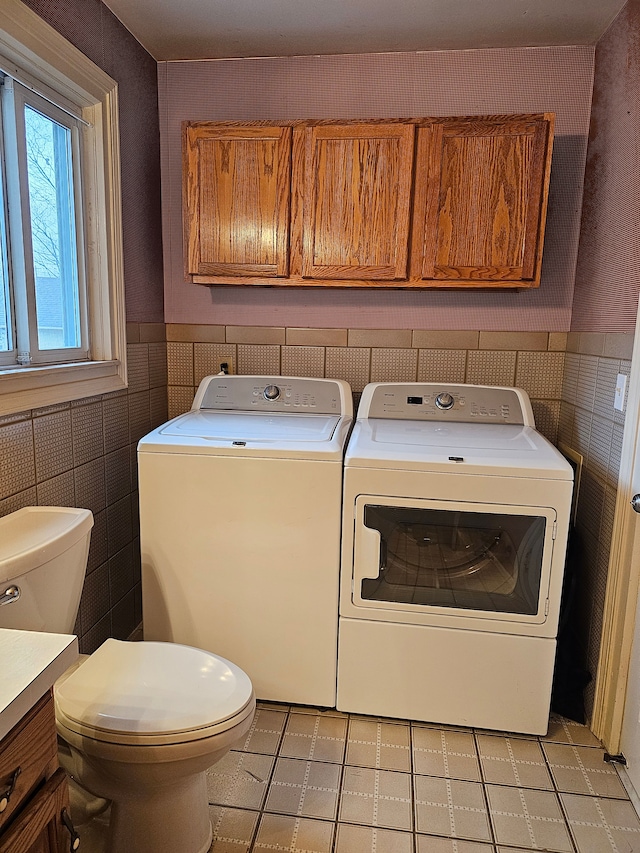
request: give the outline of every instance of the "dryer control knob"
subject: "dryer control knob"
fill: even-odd
[[[438,394],[435,400],[435,405],[440,409],[447,410],[453,407],[455,402],[454,398],[449,392],[443,392]]]
[[[266,400],[273,401],[277,400],[280,396],[280,388],[275,385],[269,385],[264,388],[263,395]]]

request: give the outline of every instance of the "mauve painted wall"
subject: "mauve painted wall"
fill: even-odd
[[[427,53],[297,57],[162,63],[158,65],[163,193],[163,225],[165,261],[165,318],[167,322],[322,327],[399,328],[568,331],[570,323],[592,87],[594,48],[586,46],[431,52]],[[529,112],[554,111],[557,117],[549,211],[541,288],[532,292],[418,292],[285,288],[202,287],[183,281],[181,194],[181,121],[192,120],[394,117]]]
[[[164,318],[163,291],[159,133],[156,62],[100,0],[23,0],[28,6],[119,83],[120,131],[124,265],[127,321],[135,322],[162,322]]]
[[[596,53],[593,104],[585,181],[583,215],[571,327],[573,331],[634,332],[640,280],[640,0],[630,0],[597,45]]]

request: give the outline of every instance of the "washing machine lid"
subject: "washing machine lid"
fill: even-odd
[[[206,410],[198,410],[181,415],[156,429],[139,442],[139,452],[162,452],[225,456],[250,456],[274,458],[293,458],[342,459],[351,419],[337,415],[284,412],[245,412]]]
[[[351,437],[344,463],[350,467],[360,467],[473,474],[492,474],[509,477],[532,477],[550,479],[573,480],[573,470],[567,461],[547,439],[530,426],[503,424],[480,424],[373,418],[358,420]]]
[[[252,699],[253,691],[250,679],[241,669],[225,659],[199,649],[171,643],[149,642],[126,642],[109,639],[55,689],[56,702],[64,717],[81,727],[99,732],[134,735],[140,740],[146,736],[171,735],[210,727],[237,716]]]

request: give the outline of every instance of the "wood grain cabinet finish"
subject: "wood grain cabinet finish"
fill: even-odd
[[[184,139],[184,168],[185,254],[187,274],[207,277],[236,276],[283,277],[288,275],[288,251],[290,198],[291,126],[219,126],[201,122],[187,124]]]
[[[313,125],[304,129],[304,166],[302,260],[302,278],[341,280],[350,279],[391,280],[407,278],[411,189],[412,185],[415,127],[409,124],[376,124]]]
[[[236,123],[187,122],[185,127],[183,188],[186,274],[194,283],[389,288],[527,288],[539,286],[550,171],[554,119],[552,114],[355,121],[311,121]]]
[[[417,175],[414,215],[412,275],[434,286],[535,286],[539,284],[550,169],[553,116],[499,116],[483,119],[440,120],[418,128]]]
[[[0,853],[60,853],[71,850],[71,836],[62,819],[63,810],[69,811],[69,798],[66,774],[58,765],[53,696],[48,692],[0,743],[0,791],[5,792],[15,777],[8,803],[0,815]]]

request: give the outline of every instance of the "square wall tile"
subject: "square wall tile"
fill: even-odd
[[[246,344],[237,344],[237,373],[245,375],[280,375],[280,347],[272,345]]]
[[[327,347],[326,351],[325,372],[326,377],[347,380],[353,392],[361,392],[369,381],[371,352],[369,348],[345,347]]]
[[[281,372],[283,376],[324,377],[324,369],[325,351],[324,347],[302,346],[281,346]]]
[[[71,415],[70,410],[66,410],[33,419],[33,428],[35,455],[36,477],[38,482],[49,479],[73,468],[73,451],[71,433]]]
[[[417,380],[421,382],[432,382],[461,383],[465,381],[467,350],[445,349],[419,349]]]
[[[71,422],[74,462],[76,466],[81,465],[104,454],[104,445],[102,411],[102,402],[95,402],[90,404],[73,407],[71,411]]]
[[[137,393],[128,395],[129,417],[129,433],[130,443],[136,443],[151,430],[150,399],[150,391],[143,391]]]
[[[37,501],[39,505],[72,507],[76,505],[74,486],[74,475],[73,471],[69,471],[38,484],[36,488],[37,496]]]
[[[102,404],[103,416],[104,448],[106,454],[128,445],[129,441],[129,426],[128,395],[124,394],[104,399]]]
[[[29,506],[37,505],[37,496],[35,487],[31,487],[7,498],[0,500],[0,517],[3,517],[24,507]]]
[[[417,372],[418,349],[385,348],[376,347],[371,350],[370,382],[416,382]]]
[[[165,387],[168,382],[167,342],[155,342],[148,345],[149,355],[149,388]]]
[[[470,384],[480,384],[496,386],[513,386],[515,382],[516,359],[517,353],[513,351],[501,351],[479,350],[468,352],[466,382]]]
[[[531,403],[537,430],[541,433],[554,444],[556,444],[558,437],[561,404],[560,400],[533,400],[532,398]]]
[[[132,393],[149,389],[149,359],[148,344],[144,343],[127,344],[127,375],[129,392]]]
[[[194,347],[193,343],[187,342],[167,342],[167,381],[169,385],[194,385]]]
[[[0,458],[2,462],[0,469],[0,498],[4,498],[35,485],[35,472],[34,449],[32,421],[28,420],[0,426]]]
[[[525,352],[519,351],[517,358],[515,385],[526,390],[530,397],[541,399],[560,399],[562,391],[564,360],[565,356],[563,352]]]
[[[194,364],[193,385],[198,386],[204,377],[218,374],[221,369],[221,364],[230,360],[235,364],[235,373],[241,372],[237,362],[237,349],[235,344],[213,343],[194,343]],[[174,384],[191,384],[186,381]]]
[[[167,397],[167,418],[171,419],[190,410],[194,400],[195,390],[193,386],[186,387],[176,386],[169,386]]]
[[[423,835],[417,835],[416,840],[416,853],[494,853],[494,849],[491,845],[480,842],[469,841]],[[508,853],[519,853],[519,851],[511,850]]]

